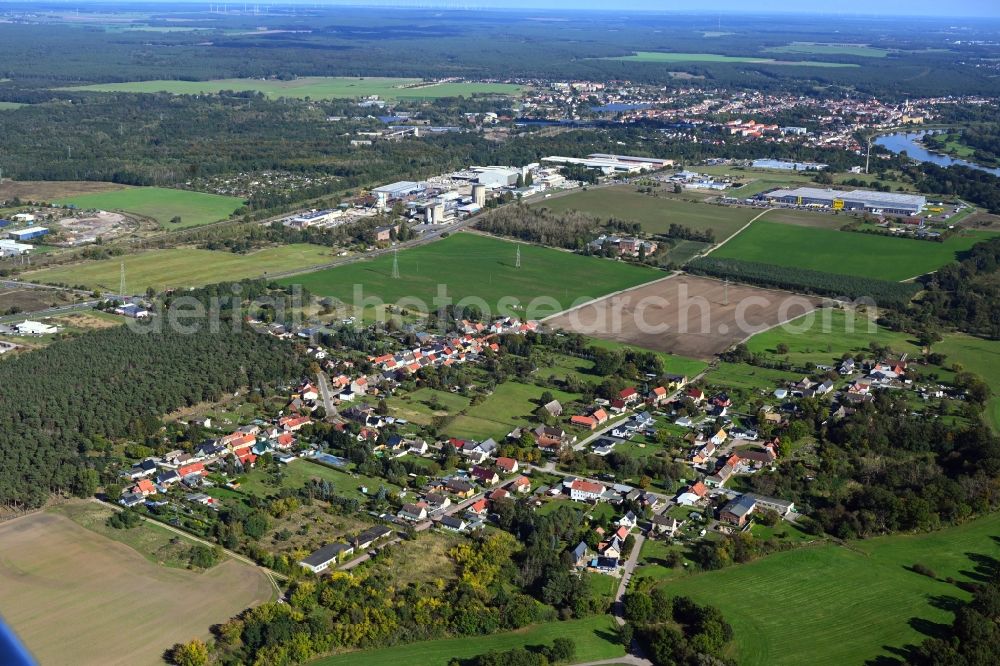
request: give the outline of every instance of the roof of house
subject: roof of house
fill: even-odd
[[[314,552],[302,560],[302,563],[312,566],[320,566],[333,560],[345,553],[353,552],[353,546],[345,543],[332,543],[324,546]]]

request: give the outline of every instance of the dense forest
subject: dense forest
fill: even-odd
[[[99,473],[85,464],[83,455],[101,450],[107,440],[127,437],[140,442],[158,433],[160,416],[177,408],[192,405],[244,387],[260,387],[299,376],[304,368],[290,345],[248,329],[236,331],[224,326],[220,332],[186,335],[173,331],[136,332],[125,326],[88,333],[0,363],[0,502],[9,506],[28,507],[41,505],[53,491],[69,491],[85,496],[95,493]]]

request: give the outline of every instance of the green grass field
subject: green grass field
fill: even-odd
[[[246,476],[240,487],[240,492],[261,496],[274,495],[282,488],[297,490],[302,488],[310,479],[316,478],[330,481],[339,496],[362,499],[366,496],[360,488],[366,487],[371,495],[377,492],[380,486],[385,486],[388,492],[398,492],[400,488],[383,479],[338,470],[307,460],[298,460],[290,464],[281,466],[283,475],[280,487],[269,485],[267,473],[256,469]]]
[[[792,54],[827,55],[842,55],[875,58],[885,58],[888,54],[889,50],[857,44],[838,44],[803,42],[794,42],[789,45],[767,48],[766,51],[771,53]]]
[[[301,77],[290,81],[249,79],[229,79],[202,81],[157,80],[81,86],[67,89],[95,92],[153,93],[162,92],[185,95],[214,94],[224,91],[242,92],[253,91],[260,92],[273,99],[283,97],[317,99],[357,98],[377,95],[383,99],[429,99],[487,94],[518,95],[522,87],[511,84],[487,83],[430,83],[422,85],[421,79],[405,78]]]
[[[905,280],[927,273],[955,260],[959,253],[967,250],[989,236],[979,232],[967,232],[953,236],[942,243],[784,224],[762,220],[754,224],[714,252],[711,256],[719,258],[731,258],[827,272],[854,275],[893,281]]]
[[[467,233],[461,233],[436,242],[405,250],[398,254],[399,279],[392,279],[393,255],[387,254],[370,261],[364,261],[282,280],[286,284],[300,284],[316,295],[334,297],[348,303],[354,303],[355,285],[361,285],[365,298],[376,297],[387,303],[397,303],[412,310],[436,310],[439,306],[432,301],[439,294],[439,286],[447,288],[445,293],[457,303],[461,299],[480,299],[479,306],[495,314],[503,310],[519,316],[532,318],[551,314],[568,308],[578,299],[590,299],[663,277],[664,273],[648,268],[589,257],[532,245],[520,245],[521,268],[515,268],[516,243]],[[418,303],[400,300],[419,299]]]
[[[263,249],[246,255],[222,251],[214,251],[192,248],[177,248],[147,251],[110,259],[56,267],[24,274],[24,279],[53,284],[83,285],[89,288],[115,292],[119,288],[120,264],[125,263],[127,289],[134,293],[144,292],[149,286],[159,291],[171,288],[183,288],[254,277],[318,265],[330,259],[330,249],[302,243]]]
[[[712,229],[718,242],[729,237],[762,211],[749,208],[735,208],[685,201],[665,196],[655,197],[637,192],[633,186],[627,186],[582,190],[569,195],[551,199],[533,205],[556,211],[577,210],[594,215],[604,220],[612,217],[641,223],[643,230],[649,233],[665,233],[671,223],[676,223],[700,231]]]
[[[789,61],[755,57],[741,57],[704,53],[680,53],[638,51],[631,56],[615,57],[604,59],[634,62],[657,63],[735,63],[758,64],[788,66],[803,66],[833,68],[859,67],[855,64],[818,61]]]
[[[136,187],[115,191],[76,195],[56,203],[71,204],[83,209],[123,210],[154,219],[165,229],[181,229],[199,226],[226,219],[244,204],[243,199],[206,193],[159,187]],[[182,219],[179,223],[169,223],[176,215]]]
[[[942,341],[934,345],[933,350],[947,355],[946,364],[957,362],[962,364],[966,369],[979,375],[990,385],[992,396],[987,404],[986,417],[994,430],[1000,432],[1000,341],[982,339],[959,333],[945,335]]]
[[[744,665],[816,664],[860,664],[885,654],[891,649],[922,642],[926,631],[951,622],[952,614],[940,607],[953,599],[966,599],[968,595],[958,587],[911,572],[906,568],[918,562],[929,567],[942,579],[949,576],[968,581],[977,565],[971,556],[1000,557],[1000,515],[995,514],[965,525],[926,535],[885,537],[852,543],[852,549],[828,544],[780,553],[749,564],[697,575],[666,583],[668,591],[718,606],[735,630],[736,658]]]
[[[367,666],[399,666],[403,664],[426,666],[446,666],[452,658],[466,659],[495,650],[500,651],[528,645],[550,645],[558,637],[572,638],[576,644],[575,662],[603,660],[624,656],[625,650],[616,640],[616,629],[610,616],[600,615],[584,619],[547,623],[533,626],[522,630],[492,635],[428,641],[369,651],[349,653],[323,658],[310,662],[312,666],[353,666],[360,664]]]
[[[465,414],[457,416],[447,429],[448,434],[459,438],[482,439],[491,437],[499,441],[508,433],[518,426],[534,425],[535,420],[531,413],[539,406],[537,402],[544,390],[548,390],[564,405],[580,396],[553,389],[545,389],[538,386],[509,381],[498,386],[495,391],[479,404],[467,409]]]
[[[0,101],[0,111],[7,110],[13,110],[21,107],[25,104],[13,102]]]
[[[391,412],[395,416],[420,425],[429,426],[434,416],[445,416],[449,414],[456,414],[469,406],[469,398],[450,392],[424,387],[407,394],[392,396],[387,402]],[[431,408],[429,404],[434,398],[443,409],[435,410]]]

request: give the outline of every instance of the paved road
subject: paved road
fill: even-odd
[[[333,402],[331,391],[326,373],[321,371],[317,375],[317,381],[320,390],[321,396],[326,413],[326,418],[329,419],[337,416],[338,412]]]
[[[631,653],[622,657],[598,661],[584,662],[574,664],[571,666],[612,666],[622,664],[632,666],[653,666],[653,662],[645,658],[636,656]]]

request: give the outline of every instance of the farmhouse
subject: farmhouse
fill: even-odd
[[[345,543],[332,543],[322,547],[303,559],[299,564],[305,568],[315,573],[321,572],[328,568],[331,563],[336,563],[341,557],[349,555],[354,552],[354,547]]]

